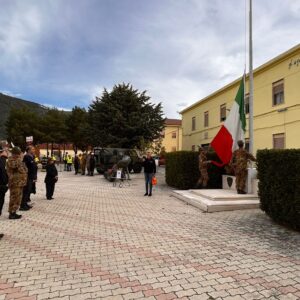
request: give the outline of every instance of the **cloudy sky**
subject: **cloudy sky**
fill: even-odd
[[[138,89],[147,91],[153,102],[162,102],[167,117],[179,117],[177,112],[240,76],[243,72],[245,60],[245,0],[75,0],[0,0],[0,91],[43,104],[69,109],[76,105],[86,108],[96,95],[101,95],[104,87],[111,89],[115,83],[128,82]],[[254,67],[256,67],[299,43],[300,13],[300,0],[253,0]]]

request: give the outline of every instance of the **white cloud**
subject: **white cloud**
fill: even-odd
[[[54,105],[50,104],[44,104],[46,103],[42,104],[41,105],[47,108],[51,108],[52,109],[54,108],[61,111],[72,111],[72,109],[63,107],[58,107]]]
[[[245,1],[227,0],[156,0],[150,1],[130,0],[90,1],[50,0],[14,0],[6,1],[0,0],[2,8],[0,12],[0,80],[2,89],[13,91],[21,91],[25,98],[69,108],[75,105],[88,105],[95,95],[100,96],[104,87],[110,89],[115,84],[128,81],[140,90],[147,90],[154,101],[163,103],[167,117],[178,117],[177,111],[191,104],[240,76],[244,69],[245,57]],[[257,66],[299,43],[300,11],[300,0],[265,0],[253,2],[254,65]]]
[[[23,95],[19,93],[15,93],[10,91],[4,90],[0,90],[0,93],[10,96],[19,98]]]

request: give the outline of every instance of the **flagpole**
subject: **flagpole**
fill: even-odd
[[[252,155],[253,153],[253,140],[254,142],[253,135],[253,54],[252,33],[252,0],[249,0],[249,151]]]

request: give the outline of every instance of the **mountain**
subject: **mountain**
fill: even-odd
[[[12,108],[27,108],[38,113],[39,114],[45,113],[47,109],[48,108],[44,106],[37,103],[17,98],[0,93],[0,140],[2,140],[6,139],[5,124],[6,121]]]

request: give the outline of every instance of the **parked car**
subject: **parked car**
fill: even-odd
[[[160,157],[159,159],[159,163],[158,161],[159,166],[161,166],[165,165],[166,159],[165,161],[165,157]]]
[[[95,147],[94,152],[96,160],[96,168],[98,172],[99,173],[103,173],[112,168],[114,164],[118,163],[124,156],[125,154],[129,155],[129,156],[131,160],[130,164],[128,166],[128,170],[129,172],[140,173],[142,170],[143,159],[139,156],[138,152],[134,149],[116,148],[107,148]]]

